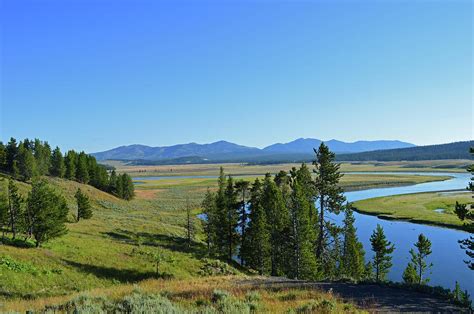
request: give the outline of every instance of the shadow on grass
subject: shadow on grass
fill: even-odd
[[[79,263],[74,261],[62,259],[68,265],[74,267],[80,271],[83,272],[92,274],[99,278],[112,280],[116,280],[122,283],[131,283],[141,281],[147,279],[153,278],[162,279],[170,279],[170,275],[166,273],[144,272],[139,271],[132,269],[119,269],[111,267],[102,266]]]
[[[21,248],[36,248],[35,243],[30,240],[26,240],[17,238],[16,239],[12,239],[8,237],[4,237],[6,238],[0,238],[0,244],[2,244],[16,247]]]
[[[165,235],[163,234],[155,234],[144,232],[132,232],[127,230],[119,229],[117,231],[102,233],[120,242],[137,245],[140,244],[149,246],[162,247],[174,251],[190,254],[199,259],[207,257],[206,246],[202,243],[193,242],[189,247],[186,239],[181,237]]]

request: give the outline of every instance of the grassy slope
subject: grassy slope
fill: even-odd
[[[463,229],[463,222],[458,219],[454,212],[454,205],[456,201],[463,203],[468,203],[472,202],[472,194],[464,192],[457,193],[432,192],[434,193],[422,193],[394,196],[374,198],[355,202],[354,205],[359,212],[394,219],[399,219],[422,223],[438,225],[459,229]],[[435,212],[436,209],[445,209],[442,213]]]

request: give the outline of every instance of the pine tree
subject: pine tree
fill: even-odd
[[[226,186],[227,182],[225,174],[223,169],[221,166],[220,170],[220,174],[218,180],[218,188],[215,199],[216,203],[216,223],[215,227],[216,237],[216,256],[220,258],[225,258],[228,256],[227,237],[228,232],[227,221],[228,212],[227,211],[226,190]]]
[[[75,194],[78,209],[77,212],[77,221],[78,223],[80,219],[89,219],[91,218],[93,213],[91,208],[90,201],[87,195],[82,192],[80,188],[78,188]]]
[[[201,205],[205,219],[202,220],[204,232],[206,236],[206,240],[208,255],[212,256],[215,254],[216,238],[216,227],[218,223],[217,220],[217,210],[216,205],[215,194],[211,192],[208,188]]]
[[[117,176],[116,188],[116,192],[115,195],[120,198],[124,198],[124,179],[123,181],[122,176],[121,174]]]
[[[239,201],[237,205],[238,209],[239,220],[238,224],[241,236],[241,243],[245,242],[246,234],[248,223],[247,203],[248,199],[249,186],[250,182],[242,180],[235,182],[235,188],[238,195]],[[241,265],[245,265],[245,260],[243,256],[239,252],[240,262],[241,260]]]
[[[257,271],[261,275],[267,274],[270,272],[271,260],[271,251],[270,236],[268,224],[265,211],[262,205],[262,186],[258,177],[253,184],[251,190],[249,204],[249,223],[245,240],[242,244],[241,250],[241,254],[246,262],[247,266]]]
[[[375,278],[377,282],[383,281],[385,277],[392,265],[392,258],[390,254],[392,254],[395,248],[393,244],[386,239],[383,229],[379,224],[377,226],[370,238],[371,245],[373,250],[375,254],[373,260],[373,265],[375,272]]]
[[[76,170],[77,158],[77,154],[75,151],[71,150],[66,154],[65,159],[66,173],[65,175],[67,179],[72,180],[76,180]]]
[[[53,176],[62,178],[65,176],[66,172],[66,168],[63,156],[59,148],[60,147],[56,147],[53,152],[51,158],[51,163],[50,174]]]
[[[424,278],[424,274],[426,270],[432,266],[432,264],[426,264],[426,257],[432,253],[431,248],[431,244],[430,240],[426,238],[423,234],[420,234],[417,243],[415,243],[416,251],[412,249],[410,250],[411,260],[408,265],[404,273],[403,279],[408,283],[415,283],[420,285],[428,282],[430,278]],[[407,280],[404,279],[406,274]]]
[[[362,279],[364,275],[365,269],[365,254],[362,243],[357,238],[355,225],[354,227],[355,219],[351,207],[348,205],[345,211],[345,215],[343,233],[344,240],[343,244],[342,267],[342,273],[347,276],[353,279],[358,280]]]
[[[109,193],[117,195],[117,176],[115,170],[112,170],[110,174],[109,180],[108,183],[108,189],[107,189]]]
[[[8,143],[6,147],[6,171],[12,173],[14,172],[14,161],[17,160],[18,150],[16,139],[12,137]]]
[[[46,142],[42,142],[38,139],[35,139],[34,144],[34,157],[36,162],[38,174],[41,175],[48,175],[49,173],[50,166],[51,160],[51,149],[48,143]]]
[[[10,178],[8,186],[8,196],[9,218],[9,222],[10,228],[12,235],[12,239],[16,239],[17,229],[22,212],[23,199],[18,192],[18,188]]]
[[[0,140],[0,171],[7,171],[7,154],[5,145]]]
[[[32,185],[32,189],[28,195],[27,204],[28,212],[31,213],[32,229],[31,227],[32,233],[36,241],[36,247],[39,247],[43,243],[51,239],[58,237],[67,233],[66,222],[68,213],[68,209],[66,201],[63,197],[55,193],[54,189],[48,186],[44,180],[35,180]]]
[[[323,142],[317,151],[315,148],[316,159],[313,163],[315,167],[314,172],[316,174],[315,185],[315,193],[319,201],[319,216],[317,221],[318,225],[316,246],[315,251],[318,262],[323,266],[331,263],[329,255],[328,238],[330,235],[330,231],[335,234],[337,230],[336,226],[325,218],[325,212],[338,214],[344,208],[343,204],[345,200],[342,189],[339,185],[339,181],[343,175],[339,172],[340,165],[335,162],[335,156]]]
[[[126,200],[131,200],[135,196],[134,191],[134,187],[133,182],[131,178],[128,174],[125,173],[120,176],[121,177],[122,185],[122,198]]]
[[[225,192],[225,201],[226,217],[225,221],[226,231],[226,237],[227,257],[228,261],[232,261],[232,258],[239,240],[239,235],[237,229],[239,216],[238,213],[238,207],[237,196],[236,192],[234,188],[233,178],[229,175]]]
[[[195,228],[194,219],[191,210],[192,210],[188,197],[186,200],[186,223],[185,227],[186,231],[186,238],[188,247],[190,247],[193,241],[195,232]]]
[[[20,143],[17,156],[18,160],[18,167],[19,173],[21,180],[26,181],[30,180],[34,176],[38,174],[37,170],[36,161],[31,151],[24,145]]]
[[[270,174],[266,174],[263,186],[263,191],[261,203],[267,218],[268,231],[270,235],[271,253],[271,276],[279,276],[284,274],[287,272],[288,264],[288,259],[286,253],[288,253],[287,244],[289,243],[287,238],[290,230],[289,214],[281,191],[272,179]]]
[[[306,192],[297,179],[292,185],[293,189],[292,196],[292,200],[290,208],[290,219],[291,223],[289,245],[289,254],[290,258],[289,271],[289,275],[291,278],[302,279],[315,279],[317,275],[316,259],[313,251],[315,238],[314,234],[314,230],[310,220],[310,209],[311,207]]]
[[[474,231],[474,203],[468,204],[461,204],[456,201],[455,210],[456,214],[460,220],[465,221],[465,225],[471,232]],[[461,248],[464,249],[468,259],[464,261],[468,266],[472,270],[474,270],[474,236],[470,235],[469,238],[457,241],[461,244]],[[472,174],[471,179],[468,185],[467,189],[474,193],[474,163],[467,168],[467,171]],[[474,148],[470,147],[470,153],[474,155]]]
[[[78,156],[77,160],[76,173],[76,177],[77,181],[86,184],[89,182],[88,163],[87,155],[83,152],[81,152]]]
[[[5,242],[5,233],[7,226],[8,228],[9,220],[9,212],[8,199],[4,193],[0,194],[0,229],[2,232],[2,242]]]

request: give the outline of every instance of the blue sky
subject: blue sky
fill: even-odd
[[[3,0],[0,16],[2,22],[0,139],[6,141],[11,136],[21,139],[38,137],[65,149],[74,148],[92,152],[127,144],[138,143],[156,146],[190,142],[210,142],[223,139],[241,144],[260,147],[301,137],[346,140],[400,139],[417,144],[442,143],[473,138],[473,62],[472,5],[470,1],[243,1],[47,0]]]

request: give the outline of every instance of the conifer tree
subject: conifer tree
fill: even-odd
[[[263,186],[263,190],[261,203],[267,218],[267,224],[270,236],[271,252],[271,276],[278,276],[286,273],[288,266],[288,256],[285,254],[289,252],[287,248],[288,241],[287,236],[288,236],[290,227],[289,214],[281,191],[272,179],[270,174],[266,174]]]
[[[387,240],[382,227],[378,224],[370,238],[372,249],[375,254],[373,260],[373,265],[375,272],[375,278],[377,282],[384,281],[385,277],[392,265],[392,258],[391,254],[392,254],[395,248],[393,244]]]
[[[225,203],[226,217],[225,221],[226,231],[226,239],[227,257],[228,261],[231,261],[237,245],[239,240],[239,235],[236,229],[238,225],[238,220],[239,218],[237,196],[236,192],[234,188],[233,178],[229,175],[225,192]]]
[[[62,178],[64,177],[66,172],[66,168],[63,156],[59,148],[60,147],[56,147],[53,152],[51,158],[51,163],[50,174],[53,176]]]
[[[67,179],[71,180],[75,180],[76,178],[76,170],[77,158],[77,154],[75,151],[71,150],[69,151],[68,151],[65,157],[66,174],[65,175]]]
[[[206,240],[208,255],[212,256],[215,255],[216,237],[216,227],[219,223],[217,220],[217,212],[215,194],[211,192],[208,188],[201,205],[205,219],[202,220],[204,232],[206,236]]]
[[[125,173],[121,175],[122,187],[123,191],[122,192],[122,198],[126,200],[131,200],[135,196],[134,191],[134,187],[133,182],[131,178],[128,174]]]
[[[77,181],[86,184],[89,182],[88,163],[87,155],[83,152],[81,152],[78,156],[77,160],[76,173],[76,177]]]
[[[306,192],[297,178],[292,185],[292,199],[290,207],[290,218],[291,222],[289,244],[289,250],[290,262],[288,267],[290,277],[298,279],[315,279],[317,275],[316,259],[313,251],[315,238],[314,234],[314,230],[310,220],[310,213],[311,207]]]
[[[323,142],[319,148],[314,150],[316,155],[316,159],[313,163],[315,167],[314,172],[316,175],[314,192],[318,199],[319,203],[319,216],[317,221],[318,225],[316,246],[315,251],[318,262],[323,266],[329,263],[328,259],[330,258],[328,250],[328,238],[331,232],[335,234],[337,230],[336,226],[325,218],[325,212],[339,214],[344,207],[343,204],[345,200],[342,189],[339,185],[339,181],[343,175],[339,172],[340,165],[335,162],[335,156]]]
[[[195,232],[195,228],[194,219],[192,215],[192,210],[188,197],[186,200],[186,223],[185,227],[186,231],[186,238],[188,247],[190,247],[194,238]]]
[[[38,139],[36,139],[35,138],[33,148],[34,146],[34,157],[36,162],[38,174],[41,175],[48,175],[49,173],[51,158],[51,149],[48,143],[46,142],[42,142]]]
[[[34,176],[38,174],[36,165],[36,161],[31,151],[25,145],[20,143],[17,156],[19,173],[21,180],[26,181],[30,180]]]
[[[216,246],[215,248],[216,256],[222,258],[226,258],[228,255],[227,236],[228,232],[227,221],[228,212],[227,211],[226,190],[226,186],[227,182],[225,174],[223,169],[221,166],[218,181],[218,188],[215,199],[216,205],[216,221],[217,223],[215,227],[216,237]]]
[[[342,266],[342,272],[344,275],[356,280],[359,280],[363,278],[365,270],[365,259],[364,261],[365,254],[362,243],[357,238],[355,225],[354,227],[355,219],[351,207],[347,206],[345,213],[343,232],[344,241],[343,245]]]
[[[241,239],[241,243],[245,242],[246,234],[248,223],[247,203],[248,199],[249,182],[244,180],[240,180],[235,183],[235,188],[238,195],[239,200],[237,206],[239,218],[238,224],[238,228],[240,231]],[[243,256],[239,252],[240,262],[241,260],[241,265],[245,265],[245,260]]]
[[[271,249],[269,228],[265,211],[262,205],[262,185],[257,177],[251,188],[251,193],[249,203],[249,223],[245,240],[242,244],[241,250],[241,254],[244,258],[247,266],[257,271],[261,275],[267,274],[270,272],[271,264]]]
[[[117,176],[116,189],[115,195],[120,198],[123,198],[124,196],[124,180],[122,180],[122,176],[121,174]]]
[[[48,186],[44,180],[35,180],[32,185],[32,189],[28,195],[27,204],[27,209],[31,216],[32,225],[31,227],[32,233],[36,241],[36,247],[39,247],[43,243],[51,239],[58,237],[67,233],[66,222],[68,213],[68,209],[66,201],[63,197],[55,193],[54,189]]]
[[[14,161],[17,160],[18,150],[18,148],[16,140],[12,137],[8,143],[7,142],[6,151],[6,171],[12,173],[14,173]]]
[[[426,264],[426,257],[432,253],[431,248],[431,241],[422,234],[420,234],[417,243],[415,243],[416,251],[412,249],[410,250],[411,260],[408,265],[403,277],[405,282],[410,283],[415,283],[420,285],[428,282],[430,278],[424,278],[424,274],[428,268],[432,267],[432,264]]]
[[[80,188],[78,188],[75,194],[75,197],[78,209],[77,212],[77,221],[78,223],[80,219],[90,219],[92,216],[92,211],[89,198],[87,195],[82,192]]]
[[[455,208],[455,212],[459,219],[465,222],[465,226],[472,232],[474,231],[474,203],[468,204],[461,204],[456,202]],[[474,270],[474,236],[470,235],[469,238],[457,241],[461,244],[461,248],[464,249],[468,259],[464,261],[471,270]],[[474,193],[474,163],[467,168],[467,171],[471,173],[471,179],[467,187],[467,189]],[[471,155],[474,154],[474,148],[471,147],[470,150]]]
[[[0,229],[2,232],[2,242],[5,242],[5,230],[8,226],[9,222],[9,212],[8,199],[4,193],[0,194]]]
[[[17,228],[22,212],[23,199],[18,192],[18,188],[14,182],[10,178],[8,186],[8,197],[9,217],[9,221],[10,229],[12,234],[12,238],[15,239],[17,232]]]
[[[0,140],[0,171],[7,171],[7,159],[6,148],[4,144]]]

